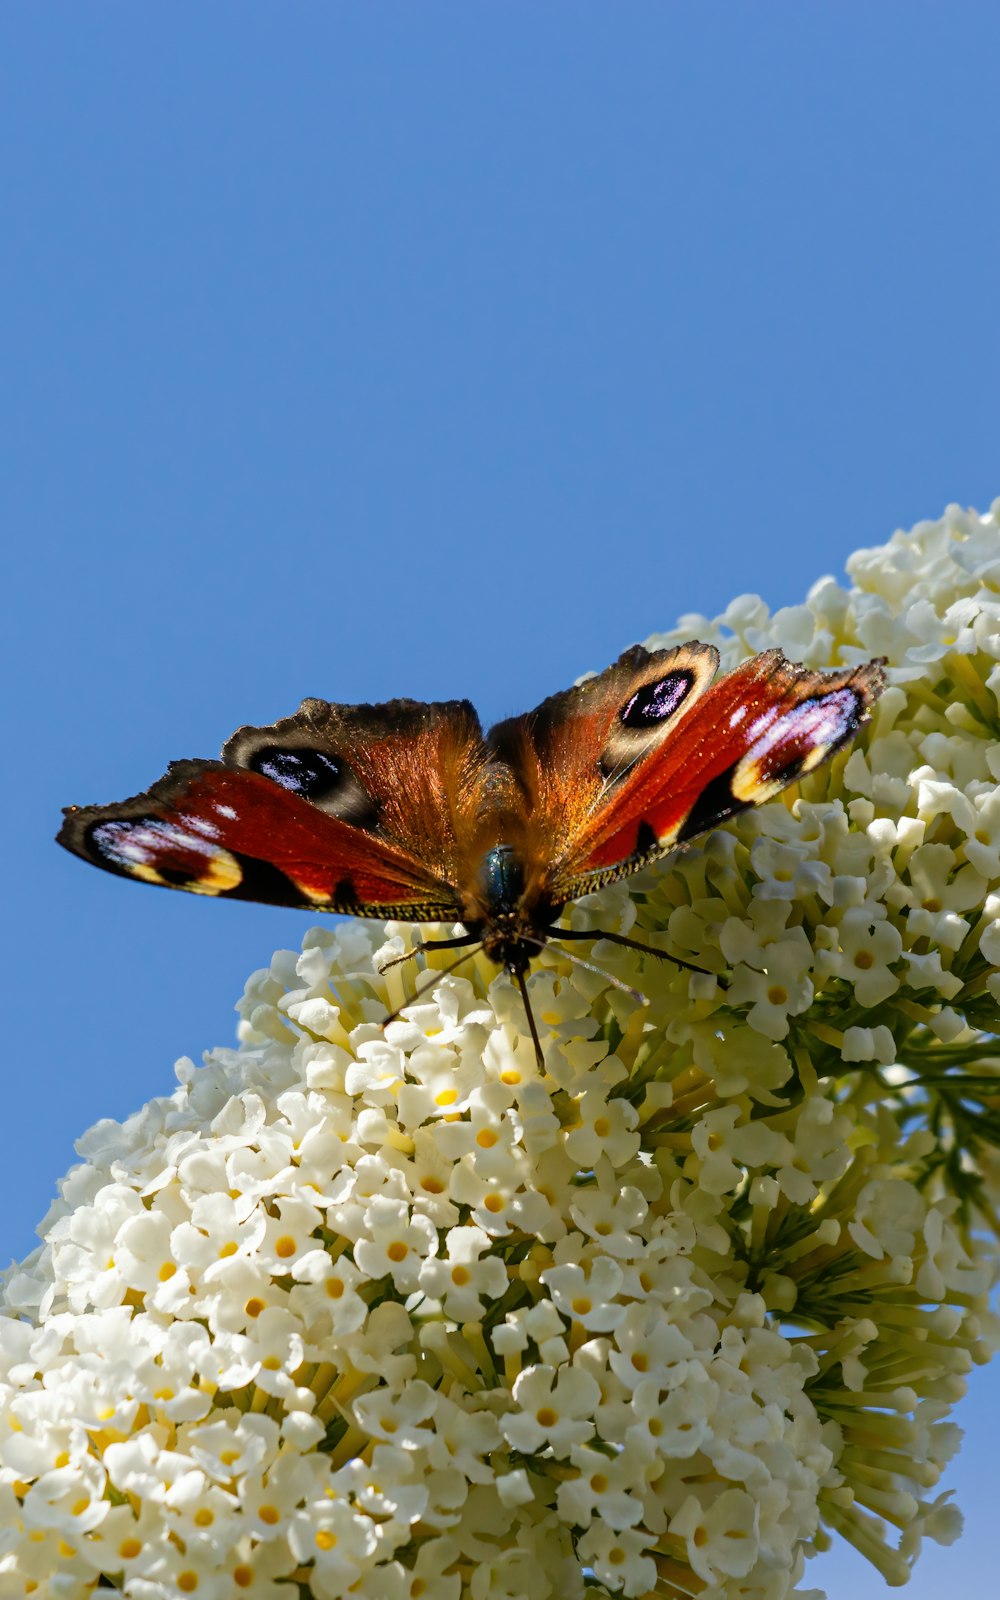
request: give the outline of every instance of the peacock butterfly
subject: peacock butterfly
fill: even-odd
[[[485,735],[469,701],[422,703],[406,699],[356,707],[307,698],[295,714],[266,727],[242,727],[226,742],[221,761],[180,760],[146,793],[110,806],[69,807],[58,839],[66,848],[108,871],[188,892],[412,922],[460,922],[466,932],[422,947],[478,946],[521,985],[532,958],[548,939],[607,937],[634,945],[620,934],[578,934],[558,925],[566,903],[636,870],[745,809],[760,804],[827,759],[866,722],[886,680],[880,659],[842,670],[818,671],[790,663],[774,648],[757,655],[712,684],[720,660],[715,647],[694,641],[669,650],[630,649],[602,673],[548,698],[530,713],[500,722]]]

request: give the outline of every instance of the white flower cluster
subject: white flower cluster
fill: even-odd
[[[759,599],[740,599],[716,622],[690,617],[657,644],[696,636],[720,644],[726,666],[773,643],[814,666],[888,656],[891,676],[869,736],[802,787],[662,866],[573,907],[574,925],[657,938],[704,973],[598,942],[594,959],[648,996],[648,1008],[549,945],[528,980],[546,1063],[538,1068],[517,990],[479,955],[382,1026],[413,989],[413,966],[379,971],[407,937],[350,922],[313,931],[247,985],[238,1049],[179,1064],[177,1092],[87,1134],[31,1258],[8,1273],[0,1329],[0,1594],[76,1600],[101,1585],[139,1600],[314,1597],[318,1600],[571,1600],[584,1594],[729,1600],[786,1600],[830,1528],[846,1534],[895,1582],[903,1580],[924,1534],[948,1542],[959,1525],[945,1498],[928,1499],[957,1440],[947,1416],[971,1365],[990,1355],[986,1297],[996,1266],[974,1231],[995,1190],[993,1030],[1000,993],[1000,502],[986,518],[954,510],[851,560],[852,591],[824,579],[802,605],[770,616]]]

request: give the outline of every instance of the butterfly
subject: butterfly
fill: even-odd
[[[693,641],[671,649],[630,648],[606,670],[546,699],[534,711],[502,721],[485,734],[469,701],[424,703],[402,698],[378,705],[340,705],[307,698],[295,714],[266,727],[242,727],[225,743],[220,761],[179,760],[147,792],[113,805],[69,807],[57,841],[99,867],[126,877],[199,894],[411,922],[458,922],[465,931],[451,938],[419,941],[412,950],[478,947],[516,979],[527,1007],[526,970],[548,939],[609,938],[661,957],[666,953],[615,933],[580,932],[558,925],[567,903],[639,869],[750,807],[757,806],[815,768],[855,736],[885,685],[882,659],[842,670],[816,671],[788,662],[776,648],[760,653],[713,683],[720,659],[713,646]],[[528,1008],[536,1053],[542,1054]]]

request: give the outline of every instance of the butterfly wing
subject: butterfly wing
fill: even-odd
[[[789,663],[778,649],[761,653],[712,685],[719,656],[711,647],[692,642],[669,651],[648,651],[636,646],[600,675],[543,703],[537,711],[492,730],[490,736],[523,777],[542,851],[550,860],[545,889],[554,903],[563,903],[640,866],[747,808],[763,802],[818,765],[853,737],[885,684],[881,662],[830,672],[814,671]]]
[[[221,762],[178,762],[150,791],[114,806],[70,808],[58,842],[106,870],[191,892],[417,921],[469,919],[484,850],[504,840],[517,846],[533,899],[556,906],[617,877],[778,792],[854,736],[884,684],[881,663],[826,673],[793,666],[776,650],[764,652],[712,686],[719,656],[713,647],[693,642],[665,652],[633,647],[605,672],[494,728],[485,743],[469,702],[394,701],[380,706],[340,706],[308,699],[296,714],[268,727],[242,727],[226,744]]]
[[[365,915],[427,921],[458,917],[456,843],[465,809],[475,805],[485,755],[477,717],[468,702],[428,704],[401,700],[378,706],[340,706],[308,699],[295,715],[268,727],[242,727],[225,745],[222,762],[180,761],[146,793],[113,806],[69,808],[58,842],[95,864],[122,875],[192,892]]]
[[[674,649],[651,652],[634,645],[605,671],[549,698],[531,712],[492,727],[486,741],[499,769],[514,772],[520,793],[523,830],[516,841],[535,892],[546,899],[553,880],[566,877],[565,864],[576,859],[576,841],[586,836],[594,818],[604,814],[630,773],[665,744],[689,705],[706,691],[718,666],[718,652],[711,646],[692,642]],[[560,903],[573,896],[559,893]]]

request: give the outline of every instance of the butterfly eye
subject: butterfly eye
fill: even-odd
[[[691,672],[679,670],[670,672],[657,681],[642,686],[626,703],[619,714],[619,720],[624,727],[637,730],[653,728],[672,715],[691,690],[694,681]]]
[[[250,769],[270,779],[284,788],[314,802],[321,800],[343,784],[347,769],[325,753],[310,749],[289,749],[273,746],[255,750],[248,763]]]

